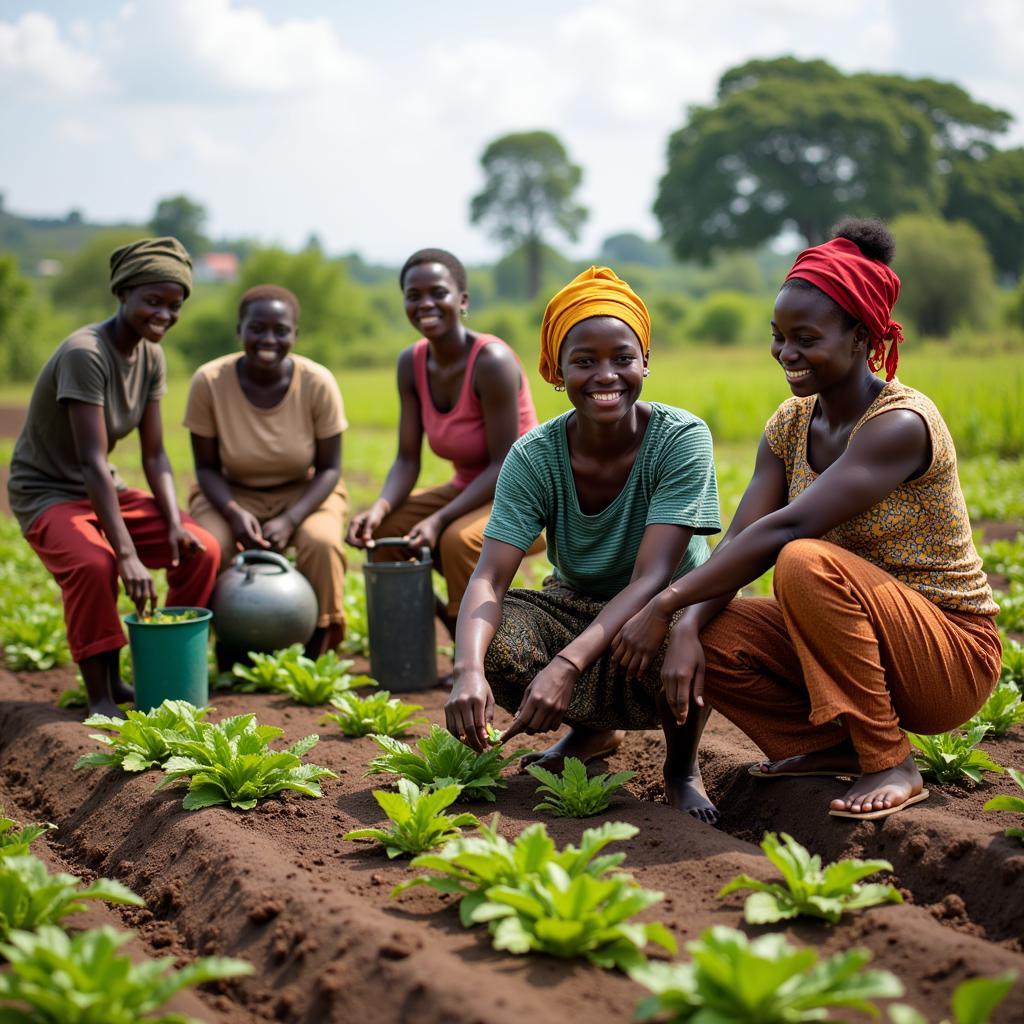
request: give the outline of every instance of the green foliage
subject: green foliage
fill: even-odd
[[[17,262],[12,255],[0,254],[0,379],[7,382],[32,380],[46,356],[48,349],[56,344],[57,337],[46,338],[43,311],[30,282],[18,272]]]
[[[995,277],[991,259],[978,232],[966,222],[951,223],[936,217],[919,214],[907,214],[895,219],[890,226],[899,244],[893,266],[900,276],[902,287],[895,315],[910,318],[920,333],[947,338],[958,325],[985,326],[990,319],[995,300]]]
[[[982,782],[982,772],[989,771],[1001,774],[1005,770],[985,752],[977,748],[988,730],[983,724],[968,727],[967,732],[955,731],[930,736],[906,732],[907,738],[916,750],[913,757],[922,774],[931,776],[940,784],[955,784],[966,778],[975,783]]]
[[[690,333],[698,340],[726,346],[734,345],[743,340],[749,323],[752,303],[750,297],[731,291],[718,291],[707,297],[701,305],[696,315],[696,320],[690,328]]]
[[[905,991],[897,978],[887,971],[861,971],[872,955],[866,950],[853,948],[820,963],[815,949],[793,947],[781,934],[767,934],[751,940],[737,930],[712,926],[686,947],[693,959],[689,964],[648,962],[629,971],[631,978],[655,993],[638,1004],[634,1017],[642,1022],[657,1017],[673,1024],[792,1024],[829,1019],[831,1009],[842,1007],[878,1016],[873,999],[899,997]]]
[[[519,752],[503,758],[499,748],[495,747],[480,754],[458,740],[444,729],[434,724],[427,736],[417,741],[418,754],[409,745],[388,736],[374,734],[372,738],[385,753],[371,760],[368,774],[392,773],[412,781],[422,788],[438,788],[454,784],[462,786],[461,797],[467,799],[482,799],[494,802],[496,789],[507,788],[500,771],[524,753]]]
[[[414,715],[424,706],[416,704],[406,704],[397,698],[392,698],[389,691],[381,690],[364,698],[352,693],[347,693],[330,700],[337,713],[324,713],[321,723],[332,722],[339,726],[345,736],[360,737],[375,733],[391,737],[405,735],[411,727],[427,724],[428,718]]]
[[[188,778],[188,791],[181,806],[191,810],[222,804],[244,810],[252,809],[258,801],[287,789],[312,797],[321,797],[320,778],[336,778],[335,772],[311,763],[302,763],[301,759],[318,741],[318,736],[310,735],[281,751],[271,750],[267,744],[284,732],[279,728],[257,724],[253,714],[232,717],[204,728],[198,740],[183,741],[176,746],[177,753],[164,763],[166,776],[157,789]]]
[[[180,990],[210,981],[254,973],[251,965],[243,961],[224,958],[201,958],[174,972],[173,957],[133,964],[130,958],[117,952],[131,938],[131,934],[105,927],[69,935],[51,925],[32,933],[18,930],[0,950],[9,963],[9,970],[0,975],[0,1020],[5,1024],[202,1024],[194,1019],[178,1014],[151,1015]]]
[[[767,832],[760,845],[768,858],[782,874],[784,884],[763,882],[743,873],[725,885],[719,892],[720,897],[746,889],[755,890],[745,901],[744,914],[746,922],[753,925],[769,924],[803,915],[821,918],[836,925],[845,911],[867,908],[888,902],[902,903],[902,896],[892,885],[877,883],[861,885],[860,880],[881,871],[892,871],[892,865],[886,860],[863,861],[858,859],[845,859],[828,864],[823,870],[819,854],[812,855],[790,835],[781,833],[781,842],[775,833]]]
[[[1014,727],[1024,722],[1024,702],[1017,687],[1009,683],[1000,683],[979,711],[970,719],[969,726],[985,726],[990,734],[997,737],[1005,735]]]
[[[298,703],[310,706],[323,705],[357,687],[376,686],[376,682],[365,675],[352,675],[347,671],[352,667],[353,661],[339,659],[335,651],[329,651],[315,660],[305,657],[302,644],[296,644],[273,653],[247,652],[252,665],[234,664],[231,675],[237,680],[232,687],[238,692],[276,692],[286,694]]]
[[[598,879],[617,868],[625,858],[625,853],[598,855],[610,842],[632,839],[639,831],[634,825],[611,821],[584,831],[578,848],[570,844],[558,852],[543,823],[530,824],[511,843],[497,833],[498,815],[495,814],[490,825],[480,824],[478,835],[464,836],[447,843],[436,853],[423,855],[412,861],[411,868],[434,872],[407,880],[393,889],[392,899],[413,887],[428,886],[440,892],[460,895],[459,912],[462,925],[469,928],[473,923],[473,913],[484,900],[489,889],[496,885],[515,886],[538,875],[547,864],[555,863],[571,878],[586,874]]]
[[[535,811],[548,811],[556,816],[582,818],[597,814],[607,809],[613,793],[636,775],[632,770],[589,777],[585,764],[579,759],[570,757],[565,760],[562,773],[558,776],[537,764],[528,765],[526,771],[542,784],[537,788],[537,795],[544,795],[544,799],[534,807]]]
[[[533,299],[536,293],[531,293],[531,275],[534,271],[532,261],[536,258],[534,247],[528,242],[523,242],[507,253],[494,265],[493,274],[496,297],[500,300],[523,303]],[[539,250],[541,280],[538,290],[541,294],[550,294],[558,290],[577,273],[574,263],[550,245],[540,244]]]
[[[1003,539],[980,545],[978,549],[986,573],[1001,575],[1012,581],[1024,582],[1024,541],[1019,534],[1015,540]]]
[[[75,686],[64,690],[57,698],[57,706],[64,709],[75,707],[86,706],[88,703],[88,695],[84,683],[79,676],[77,676]]]
[[[952,1021],[945,1019],[940,1024],[988,1024],[991,1015],[1012,988],[1018,972],[1010,970],[994,976],[974,978],[959,984],[953,992],[951,1008],[953,1012]],[[914,1009],[904,1004],[894,1004],[889,1007],[889,1016],[892,1024],[928,1024],[926,1018]]]
[[[67,642],[62,611],[60,605],[38,602],[11,609],[0,621],[0,642],[3,646],[6,666],[11,670],[27,672],[44,671],[70,662],[70,653]]]
[[[101,878],[83,888],[78,877],[63,873],[51,874],[42,860],[30,854],[0,856],[0,936],[7,939],[13,929],[35,930],[41,925],[58,923],[68,915],[86,910],[83,901],[98,900],[140,907],[144,905],[144,900],[115,880]]]
[[[206,207],[184,195],[161,199],[157,204],[149,228],[155,236],[172,236],[178,239],[188,251],[193,260],[209,248],[209,242],[203,230],[207,217]]]
[[[1024,815],[1024,798],[1011,795],[999,795],[986,802],[984,810],[998,810],[1014,812]],[[1008,773],[1017,785],[1024,791],[1024,771],[1009,767]],[[1024,828],[1010,827],[1005,831],[1006,837],[1018,839],[1024,844]]]
[[[48,823],[38,823],[21,827],[12,819],[5,817],[0,808],[0,858],[27,854],[32,843],[48,831],[55,829],[55,825]]]
[[[461,787],[457,785],[422,790],[408,779],[399,779],[398,794],[379,790],[372,791],[374,797],[393,825],[392,829],[366,828],[348,832],[343,838],[347,840],[373,840],[385,845],[389,859],[404,855],[416,855],[435,848],[461,835],[462,828],[479,826],[480,822],[475,815],[467,813],[451,816],[440,813],[458,799]]]
[[[1024,645],[1006,637],[1003,642],[1002,665],[1000,680],[1001,685],[1010,684],[1016,687],[1020,692],[1024,687]]]
[[[177,750],[181,740],[198,740],[202,735],[204,717],[215,708],[198,708],[186,701],[166,700],[158,707],[146,712],[128,709],[124,719],[98,715],[89,716],[83,724],[87,727],[100,729],[105,732],[89,736],[105,745],[105,751],[84,755],[76,762],[75,769],[117,765],[125,772],[136,772],[163,765]]]
[[[365,580],[361,572],[346,572],[345,579],[343,601],[343,608],[345,616],[345,637],[340,647],[345,654],[369,657],[369,631],[366,607]]]
[[[79,316],[79,322],[100,321],[113,314],[117,308],[117,301],[110,291],[109,256],[115,248],[147,236],[144,228],[127,227],[104,230],[95,234],[71,257],[65,260],[63,269],[54,282],[51,297],[56,308],[73,308]]]
[[[999,607],[999,612],[996,618],[996,623],[1001,630],[1008,632],[1024,632],[1024,583],[1011,580],[1008,592],[994,591],[994,597]]]
[[[303,648],[301,644],[295,644],[288,648],[275,652],[267,653],[248,651],[249,665],[237,663],[232,667],[231,675],[234,679],[230,687],[239,693],[281,692],[284,684],[284,662],[289,659],[296,659],[302,655]]]

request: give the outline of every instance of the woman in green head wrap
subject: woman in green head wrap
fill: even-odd
[[[160,342],[177,321],[191,287],[191,261],[184,247],[173,237],[139,240],[114,251],[110,256],[111,288],[119,303],[118,311],[105,321],[80,328],[61,343],[41,371],[34,388],[26,422],[14,450],[8,487],[11,508],[27,539],[61,587],[70,650],[82,673],[91,712],[120,716],[117,704],[134,698],[119,676],[119,649],[126,643],[116,605],[118,577],[140,613],[156,602],[156,590],[148,568],[167,568],[170,605],[203,606],[210,597],[220,558],[217,542],[178,510],[171,467],[163,446],[160,399],[165,392],[166,365]],[[137,428],[139,432],[143,467],[152,494],[123,486],[106,457],[118,440]]]

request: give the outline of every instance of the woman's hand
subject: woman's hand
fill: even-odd
[[[494,701],[492,691],[482,671],[457,673],[453,687],[445,706],[446,726],[449,732],[478,752],[482,752],[490,748],[485,726],[493,719]]]
[[[659,650],[669,628],[671,616],[660,609],[656,598],[650,601],[624,624],[614,638],[610,647],[612,672],[623,671],[628,682],[642,677]]]
[[[667,649],[662,668],[661,676],[666,703],[679,725],[684,724],[687,718],[691,700],[700,707],[704,707],[703,692],[705,669],[705,655],[699,635],[693,627],[681,621],[671,630]]]
[[[533,733],[553,731],[559,728],[570,703],[575,684],[581,674],[575,665],[560,656],[556,656],[534,679],[527,688],[512,725],[503,735],[503,742],[522,732]]]
[[[414,553],[423,547],[428,547],[432,552],[436,547],[445,526],[436,514],[425,518],[411,528],[405,538],[407,545]]]
[[[265,522],[262,527],[262,536],[272,550],[283,551],[287,546],[296,528],[296,524],[292,520],[287,512],[286,512]]]
[[[387,514],[386,508],[379,502],[375,502],[369,509],[353,517],[349,524],[346,536],[346,542],[351,546],[362,549],[368,549],[374,546],[373,536]]]
[[[242,549],[263,548],[269,548],[269,543],[264,538],[259,521],[254,514],[238,506],[225,511],[225,517],[237,543]]]
[[[117,571],[123,582],[127,595],[134,604],[140,618],[145,617],[147,605],[155,609],[157,601],[156,587],[150,574],[134,550],[117,558]]]
[[[179,564],[182,557],[188,557],[197,552],[206,551],[205,546],[189,528],[184,526],[179,522],[170,526],[168,530],[168,540],[171,551],[171,566],[175,567]]]

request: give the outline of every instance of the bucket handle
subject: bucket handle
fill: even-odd
[[[404,547],[408,548],[408,543],[406,539],[401,537],[392,537],[388,538],[374,539],[374,549],[381,546]],[[419,562],[423,564],[431,562],[431,552],[430,548],[424,545],[419,550]]]
[[[274,565],[278,567],[283,574],[291,569],[291,565],[287,559],[279,553],[258,549],[251,549],[243,551],[236,555],[232,562],[233,567],[245,572],[246,582],[250,582],[253,578],[254,573],[252,563],[261,563]]]

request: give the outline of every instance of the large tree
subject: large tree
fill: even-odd
[[[544,238],[549,229],[557,229],[571,240],[575,241],[589,211],[574,201],[574,194],[582,179],[582,169],[571,161],[564,146],[553,134],[545,131],[508,134],[490,143],[480,159],[486,176],[483,190],[471,200],[471,218],[473,223],[488,222],[493,237],[506,243],[511,251],[523,247],[527,262],[527,292],[532,299],[537,293],[542,279]]]
[[[194,258],[209,249],[209,242],[203,230],[207,219],[206,207],[184,195],[161,199],[156,207],[150,226],[155,235],[176,237],[185,247]]]
[[[892,216],[902,212],[941,210],[949,171],[959,159],[984,160],[992,150],[994,135],[1006,129],[1010,115],[978,103],[956,85],[924,79],[911,80],[892,75],[844,74],[823,60],[804,61],[788,58],[752,61],[727,71],[720,80],[715,104],[690,108],[687,123],[669,138],[667,171],[660,182],[655,208],[666,237],[679,257],[707,259],[715,249],[749,248],[794,227],[810,245],[823,241],[830,226],[843,215]]]

